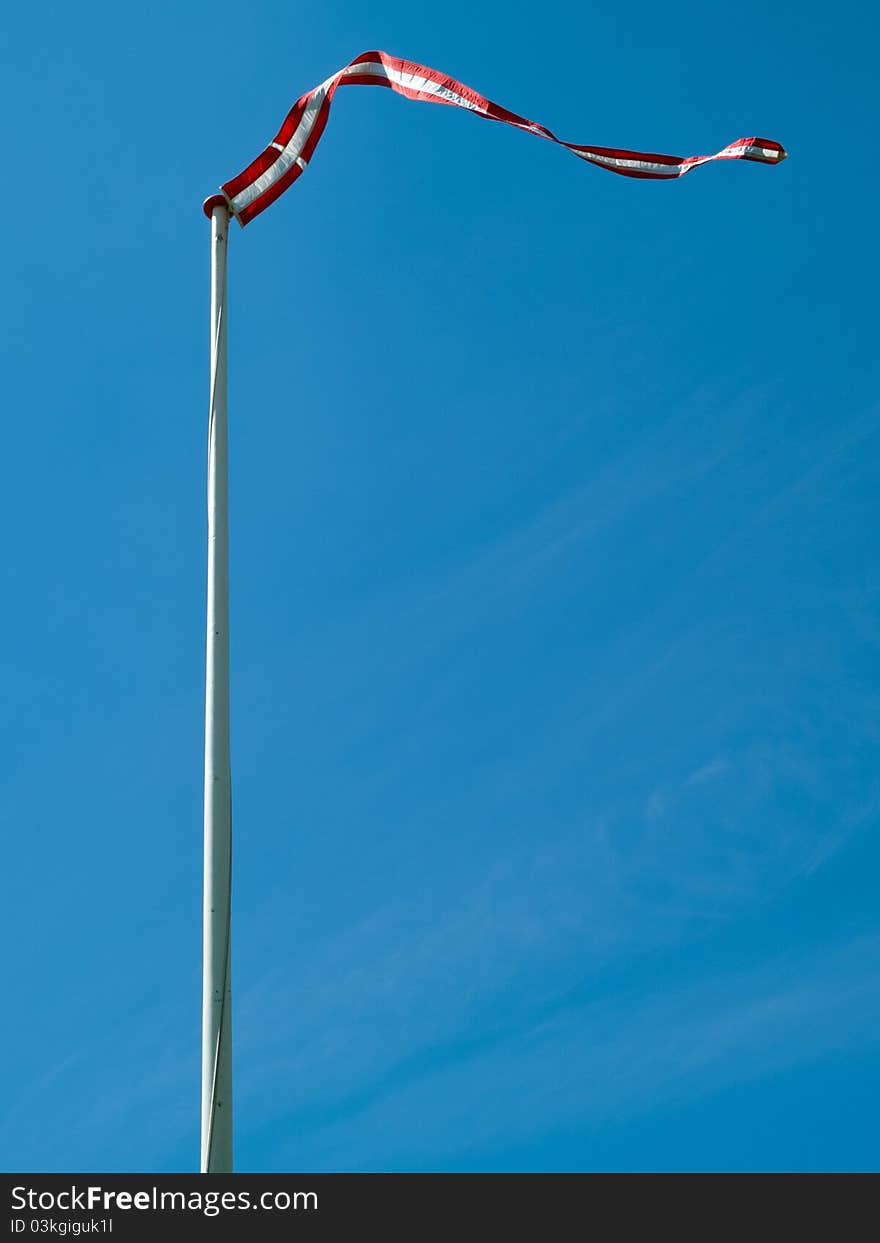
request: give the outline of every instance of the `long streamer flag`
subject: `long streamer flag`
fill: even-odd
[[[740,138],[713,155],[683,157],[569,143],[559,139],[546,127],[526,119],[494,103],[463,84],[431,68],[375,50],[364,53],[296,101],[274,140],[245,170],[220,187],[231,211],[244,227],[292,185],[307,167],[326,125],[335,91],[341,86],[383,86],[413,100],[460,107],[484,118],[501,122],[564,147],[579,158],[624,176],[646,179],[670,179],[680,177],[697,166],[717,160],[746,160],[775,165],[787,157],[784,148],[776,141],[756,137]]]

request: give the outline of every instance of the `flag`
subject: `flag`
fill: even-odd
[[[275,139],[244,171],[220,187],[232,213],[243,227],[275,201],[305,170],[323,133],[337,87],[359,85],[387,87],[409,99],[455,106],[484,118],[499,121],[562,146],[581,159],[624,176],[645,179],[670,179],[680,177],[695,167],[716,160],[747,160],[775,165],[787,157],[780,143],[759,137],[740,138],[713,155],[682,157],[563,142],[544,126],[528,120],[488,100],[465,85],[433,69],[377,51],[366,52],[297,100],[287,115]]]

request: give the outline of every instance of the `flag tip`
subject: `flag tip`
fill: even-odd
[[[210,219],[214,208],[219,206],[228,207],[227,199],[222,194],[216,194],[210,196],[204,200],[202,207],[204,213],[208,219]]]

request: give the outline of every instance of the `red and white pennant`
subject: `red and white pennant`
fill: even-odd
[[[682,157],[568,143],[558,139],[548,128],[528,120],[488,100],[460,82],[427,67],[377,51],[366,52],[299,99],[291,109],[274,141],[241,173],[221,187],[230,209],[244,227],[282,194],[305,170],[324,130],[335,91],[339,86],[368,85],[387,87],[410,99],[460,107],[484,118],[499,121],[562,146],[580,158],[624,176],[647,179],[669,179],[679,177],[698,166],[716,160],[747,160],[776,165],[787,157],[780,143],[759,137],[740,138],[713,155]]]

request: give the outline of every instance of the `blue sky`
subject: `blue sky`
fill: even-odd
[[[756,133],[783,141],[792,156],[781,168],[721,164],[659,186],[610,177],[524,135],[376,91],[343,92],[307,176],[230,245],[236,1157],[240,1170],[876,1169],[880,986],[878,711],[876,231],[875,16],[863,5],[594,5],[328,3],[313,7],[212,4],[15,9],[0,84],[11,129],[0,341],[6,415],[0,507],[4,539],[2,818],[7,867],[1,915],[9,1014],[0,1034],[0,1167],[12,1170],[191,1170],[198,1152],[208,228],[199,203],[263,147],[293,99],[363,50],[377,47],[433,65],[574,141],[692,154]]]

